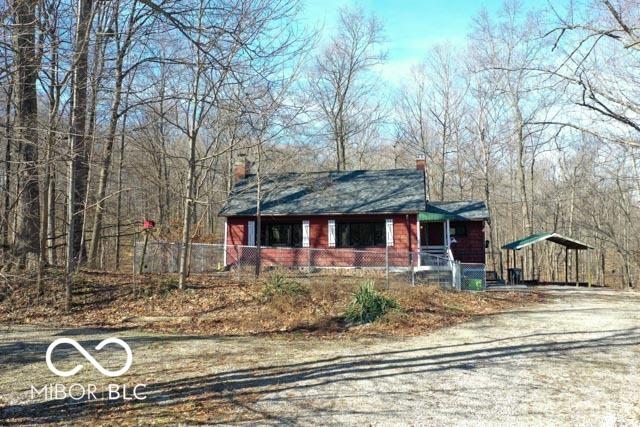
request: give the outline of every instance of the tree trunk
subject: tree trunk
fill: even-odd
[[[257,148],[256,177],[256,183],[257,187],[256,192],[256,212],[255,235],[256,253],[255,276],[259,278],[261,271],[261,226],[262,228],[261,219],[261,196],[262,198],[261,189],[261,152],[262,148],[259,143]]]
[[[122,73],[123,55],[119,55],[116,66],[116,78],[114,90],[109,127],[100,171],[98,186],[97,197],[94,214],[92,234],[88,256],[88,261],[90,265],[95,264],[99,242],[101,237],[101,231],[108,176],[112,158],[113,147],[115,140],[120,106],[123,76]]]
[[[183,289],[185,284],[188,273],[189,245],[190,239],[190,226],[191,226],[194,185],[196,162],[196,142],[197,138],[195,134],[192,134],[190,142],[190,151],[188,173],[186,187],[186,192],[184,204],[184,211],[181,252],[179,282],[179,289]]]
[[[522,228],[525,233],[532,234],[533,231],[526,185],[526,169],[524,128],[524,124],[520,110],[517,104],[514,107],[516,116],[517,130],[518,156],[518,166],[520,190],[521,196],[522,197],[521,204]],[[527,267],[530,263],[530,261],[526,255],[527,251],[525,249],[524,256],[523,272],[527,271]]]
[[[448,136],[448,126],[445,120],[442,125],[442,129],[443,141],[442,139],[441,162],[440,189],[439,200],[445,200],[445,193],[446,171],[446,158],[449,134]]]
[[[17,76],[16,83],[17,129],[21,147],[18,153],[21,165],[19,178],[20,182],[17,216],[16,239],[14,247],[18,267],[26,267],[31,270],[36,268],[39,261],[40,245],[40,205],[37,160],[38,153],[37,108],[37,69],[35,45],[35,11],[38,1],[18,0],[14,3],[16,24],[15,42],[16,50],[15,57]]]
[[[89,252],[94,251],[93,253],[85,253],[87,232],[86,231],[89,226],[88,218],[90,213],[89,206],[92,206],[94,201],[101,201],[99,197],[96,199],[91,189],[93,184],[92,165],[94,165],[94,158],[97,154],[95,150],[96,144],[96,132],[95,132],[98,101],[98,94],[102,85],[106,46],[107,46],[105,34],[108,30],[102,26],[103,13],[105,10],[99,1],[95,8],[94,15],[98,16],[97,21],[99,22],[93,42],[94,46],[92,60],[91,59],[92,68],[90,76],[90,97],[87,109],[87,114],[85,138],[87,165],[84,202],[83,203],[85,208],[82,215],[81,247],[80,263],[86,254],[87,265],[95,267],[95,260],[97,252],[98,242],[91,240]],[[92,236],[95,233],[96,225],[94,221],[91,228]],[[119,3],[116,1],[116,8],[114,11],[117,15]],[[94,212],[99,209],[99,206],[94,206]],[[89,89],[89,80],[87,80],[87,89]],[[88,66],[86,71],[89,72]]]
[[[122,203],[122,188],[123,180],[122,173],[125,142],[125,134],[127,119],[127,115],[125,112],[122,123],[122,131],[120,137],[120,141],[118,161],[117,188],[116,215],[116,221],[115,264],[115,270],[118,271],[120,266],[121,248],[121,225]],[[128,103],[128,92],[124,102],[126,106]]]
[[[70,132],[70,139],[72,159],[72,177],[73,184],[72,191],[74,196],[71,205],[73,210],[69,220],[73,223],[71,235],[71,243],[72,251],[70,255],[75,265],[82,250],[82,232],[84,225],[84,211],[87,188],[88,170],[88,147],[86,141],[87,88],[88,84],[88,50],[92,17],[92,0],[79,0],[78,20],[76,36],[74,57],[75,61],[73,80],[72,116]]]
[[[51,82],[49,88],[49,110],[46,163],[44,166],[43,188],[44,192],[42,200],[42,210],[43,210],[41,231],[42,247],[42,256],[45,256],[49,264],[55,264],[55,167],[53,163],[53,153],[56,136],[58,131],[57,122],[59,118],[59,106],[61,89],[58,80],[58,42],[55,26],[51,31],[52,42],[51,43],[52,56],[51,63]]]
[[[55,168],[52,164],[50,171],[49,185],[47,193],[48,199],[47,226],[48,236],[47,234],[48,254],[48,262],[52,265],[57,265],[56,244],[56,199],[55,195],[56,189],[56,175]]]
[[[2,227],[2,245],[7,248],[9,247],[9,225],[11,208],[10,210],[11,198],[10,199],[11,180],[12,136],[11,112],[12,107],[13,83],[8,87],[5,111],[5,123],[4,127],[6,143],[4,159],[5,165],[5,170],[4,185],[5,189],[3,201],[3,214],[0,220],[0,227]]]
[[[88,52],[89,36],[92,17],[92,0],[79,0],[78,4],[79,8],[78,13],[74,57],[72,97],[72,111],[69,144],[70,157],[69,166],[69,176],[67,201],[68,205],[67,252],[66,269],[65,308],[68,312],[71,308],[71,291],[72,275],[77,265],[82,243],[83,217],[87,175],[88,175],[87,150],[85,139]]]

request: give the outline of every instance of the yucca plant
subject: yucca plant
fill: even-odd
[[[279,271],[275,271],[268,276],[262,289],[262,294],[266,299],[278,295],[285,295],[295,297],[306,295],[309,291],[308,287],[288,277]]]
[[[399,309],[399,305],[394,299],[383,294],[376,290],[373,281],[369,280],[360,285],[358,289],[354,294],[354,298],[349,304],[345,314],[345,318],[348,322],[360,324],[372,322],[381,317],[390,310]]]

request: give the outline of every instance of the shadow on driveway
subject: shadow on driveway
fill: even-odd
[[[470,370],[481,369],[482,365],[496,363],[512,358],[523,358],[543,356],[564,356],[582,350],[597,350],[640,345],[640,330],[636,328],[604,331],[583,331],[533,334],[448,346],[417,348],[413,349],[333,357],[304,362],[227,371],[214,374],[148,384],[146,388],[146,400],[126,402],[127,410],[144,410],[151,411],[160,404],[169,406],[186,402],[203,402],[220,401],[241,407],[261,419],[273,419],[283,423],[292,423],[297,420],[279,418],[274,414],[259,412],[244,403],[242,397],[258,397],[267,393],[309,389],[333,383],[352,383],[360,381],[451,370]],[[104,411],[126,418],[122,400],[109,401],[105,394],[97,394],[98,400],[69,400],[41,401],[0,408],[0,420],[12,420],[32,424],[58,422],[69,422]],[[0,357],[5,358],[6,352],[28,349],[27,361],[45,357],[46,343],[14,343],[0,348]],[[209,339],[205,337],[170,337],[126,337],[127,342],[135,349],[155,342],[186,341],[194,339]],[[572,335],[600,334],[597,338],[570,339]],[[508,342],[534,338],[535,342],[526,344],[510,344]],[[99,340],[80,342],[88,348]],[[186,418],[189,414],[179,414]],[[9,363],[17,362],[12,358]]]

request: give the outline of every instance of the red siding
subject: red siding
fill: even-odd
[[[353,267],[354,266],[382,266],[385,262],[385,247],[351,249],[345,248],[328,248],[328,221],[332,219],[337,221],[361,219],[365,220],[393,218],[394,222],[394,245],[390,249],[389,260],[391,265],[408,265],[409,242],[411,242],[411,249],[415,251],[417,247],[417,232],[416,215],[409,215],[408,222],[405,215],[342,215],[340,216],[319,216],[305,217],[299,216],[277,217],[263,217],[262,222],[281,221],[285,222],[309,220],[310,229],[309,238],[310,248],[323,249],[322,251],[310,251],[306,248],[261,248],[261,257],[264,265],[301,265]],[[243,257],[249,263],[254,261],[250,258],[255,257],[255,249],[232,247],[239,245],[247,245],[248,221],[256,219],[252,217],[229,217],[227,221],[227,264],[232,264]],[[312,257],[310,264],[309,253]]]
[[[227,218],[227,245],[247,245],[247,226],[248,220],[243,218]]]
[[[454,237],[457,243],[452,244],[451,248],[455,259],[462,262],[473,263],[485,263],[485,248],[484,225],[483,221],[466,221],[461,223],[466,225],[467,232],[467,236]]]

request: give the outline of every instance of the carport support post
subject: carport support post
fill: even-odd
[[[509,284],[509,277],[510,259],[510,252],[508,248],[507,251],[507,272],[505,284]]]
[[[575,249],[575,259],[576,267],[575,265],[576,283],[576,287],[579,287],[579,253],[578,249]]]
[[[568,249],[569,248],[565,247],[565,285],[568,285]]]
[[[588,280],[588,287],[591,287],[592,277],[592,262],[593,262],[591,253],[587,248],[587,262]]]

